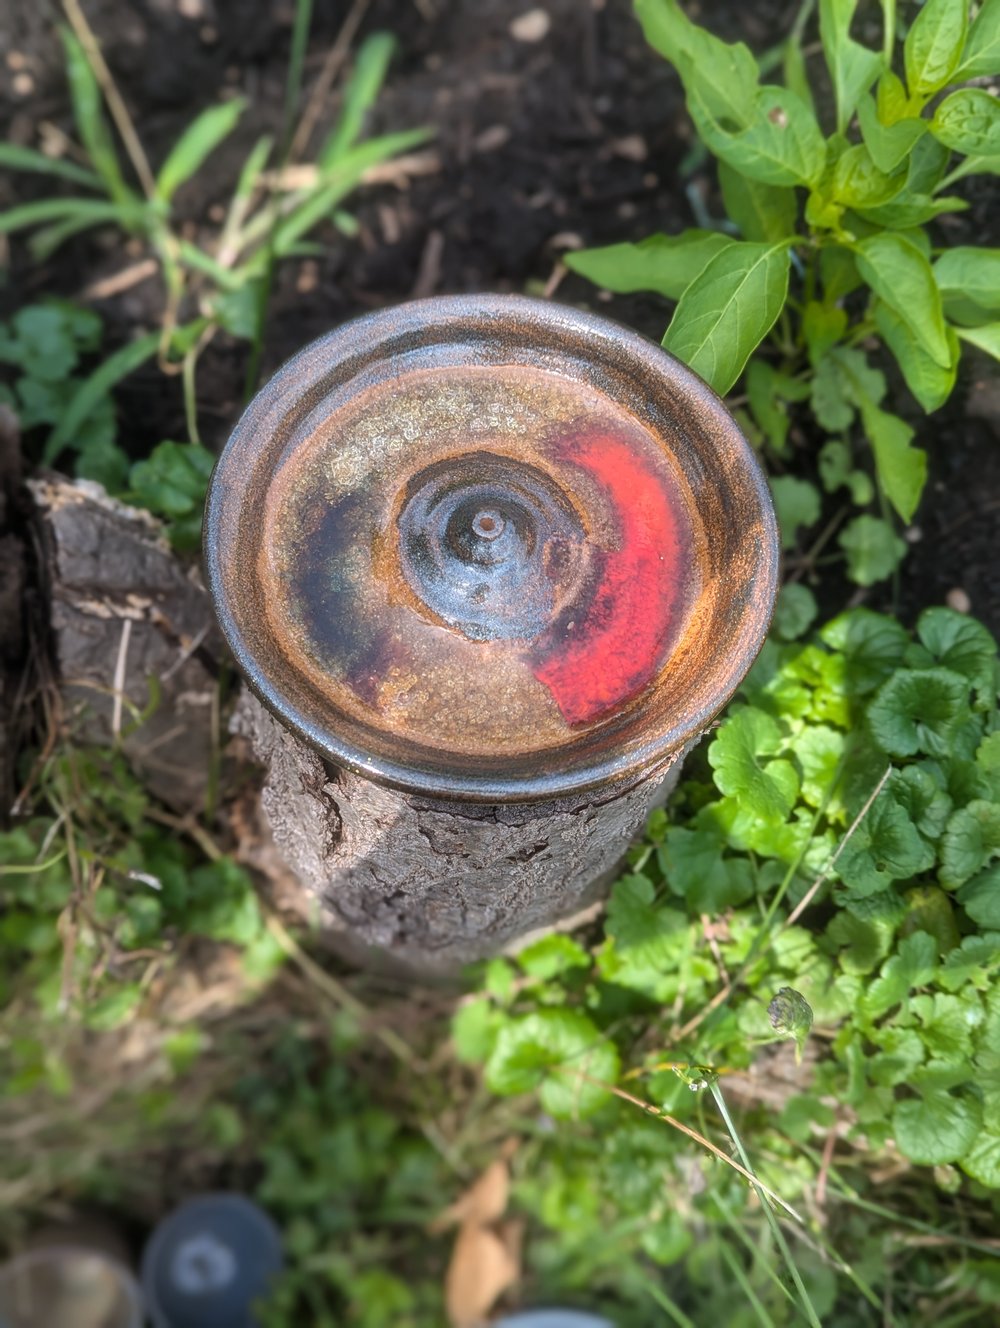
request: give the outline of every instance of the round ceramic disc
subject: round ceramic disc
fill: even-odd
[[[360,319],[308,347],[280,371],[249,407],[219,460],[208,500],[205,541],[209,581],[225,634],[253,688],[277,715],[329,757],[374,778],[417,793],[495,802],[556,797],[637,777],[674,754],[728,699],[761,645],[775,594],[778,541],[764,479],[734,420],[704,384],[659,348],[605,320],[534,300],[483,296],[427,300]]]

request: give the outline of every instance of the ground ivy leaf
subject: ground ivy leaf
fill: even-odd
[[[1000,1188],[1000,1132],[985,1130],[977,1133],[964,1154],[959,1160],[960,1167],[972,1178],[993,1189]]]
[[[818,614],[818,608],[815,597],[809,588],[799,583],[792,583],[784,586],[779,593],[772,625],[772,629],[777,636],[786,640],[793,640],[802,636],[814,622]]]
[[[795,741],[794,754],[802,770],[802,797],[811,807],[819,808],[830,795],[844,751],[846,739],[843,733],[827,725],[817,724],[804,729]]]
[[[820,635],[825,644],[845,657],[845,680],[848,691],[853,694],[863,695],[875,690],[892,675],[901,662],[909,640],[907,632],[897,620],[864,608],[856,608],[840,614],[821,629]]]
[[[708,759],[714,770],[714,781],[720,792],[740,798],[741,807],[769,823],[784,821],[792,809],[799,791],[799,781],[793,766],[786,760],[765,760],[781,749],[783,742],[781,729],[774,719],[762,711],[748,707],[731,714],[721,725],[709,749]]]
[[[838,542],[846,554],[848,576],[861,586],[870,586],[890,576],[905,556],[908,547],[888,522],[874,516],[862,515],[853,519],[840,534]]]
[[[644,875],[632,874],[623,877],[615,884],[608,906],[606,932],[614,940],[616,952],[632,966],[643,969],[660,970],[669,962],[676,949],[678,938],[686,929],[686,918],[678,911],[655,903],[655,892],[652,882]],[[717,849],[722,847],[716,838]]]
[[[1000,853],[1000,804],[979,798],[953,814],[941,842],[941,863],[940,878],[945,887],[954,889],[964,884]]]
[[[715,255],[682,295],[663,340],[663,346],[699,374],[721,395],[728,391],[739,376],[749,356],[771,328],[784,305],[787,292],[790,258],[787,244],[759,244],[736,242]]]
[[[934,852],[919,834],[906,812],[892,796],[882,793],[844,848],[836,866],[840,877],[853,894],[868,895],[884,891],[894,880],[907,880],[932,866],[934,862]]]
[[[911,240],[890,232],[881,232],[857,241],[854,247],[861,275],[878,296],[902,319],[931,358],[945,369],[951,366],[952,356],[942,311],[941,296],[928,260]]]
[[[816,486],[810,482],[793,476],[774,476],[769,482],[781,533],[783,550],[796,548],[799,528],[813,526],[820,516],[820,497]]]
[[[877,979],[872,982],[861,998],[861,1013],[869,1019],[877,1019],[906,999],[912,989],[921,987],[931,982],[938,967],[937,944],[933,937],[923,932],[917,932],[901,941],[895,954],[886,960]]]
[[[714,829],[671,827],[665,836],[662,861],[667,882],[673,892],[686,898],[692,911],[714,915],[749,899],[754,891],[751,865],[745,858],[728,858],[724,856],[724,843]]]
[[[982,1112],[978,1100],[969,1096],[956,1097],[946,1092],[933,1092],[916,1099],[908,1099],[898,1104],[893,1114],[893,1127],[896,1143],[901,1152],[912,1161],[921,1165],[934,1165],[955,1161],[962,1157],[971,1146],[981,1126]]]
[[[456,1055],[464,1064],[481,1064],[490,1054],[503,1017],[488,999],[478,998],[460,1006],[452,1019],[451,1032]]]
[[[524,1094],[537,1089],[543,1106],[553,1116],[566,1119],[590,1114],[607,1101],[608,1091],[603,1085],[616,1084],[619,1068],[618,1054],[613,1044],[606,1040],[591,1020],[579,1011],[563,1008],[548,1008],[506,1021],[501,1027],[486,1065],[485,1078],[490,1090],[500,1095]]]
[[[918,762],[901,769],[894,769],[888,784],[888,789],[899,804],[905,809],[920,833],[934,842],[941,837],[953,806],[952,800],[926,767],[928,763]]]
[[[967,678],[977,694],[977,700],[985,707],[991,706],[997,698],[997,643],[987,628],[977,620],[944,607],[933,607],[922,612],[917,624],[917,635],[929,658],[946,668]]]
[[[692,229],[675,236],[661,234],[653,235],[637,243],[623,243],[565,254],[564,261],[567,267],[601,287],[617,292],[653,291],[672,300],[678,299],[714,256],[735,242],[719,232]]]
[[[972,920],[985,929],[1000,930],[1000,864],[981,872],[968,881],[958,890],[957,899]]]
[[[950,754],[950,743],[959,724],[968,714],[969,683],[960,675],[944,667],[920,670],[901,669],[883,685],[869,708],[868,721],[873,737],[882,750],[893,757],[912,756],[919,752],[934,757],[944,757]]]
[[[544,937],[521,950],[515,956],[518,964],[528,976],[547,981],[573,968],[589,968],[591,963],[590,957],[580,944],[567,935],[557,933]]]

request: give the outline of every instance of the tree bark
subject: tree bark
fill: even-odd
[[[676,782],[683,754],[638,784],[541,804],[482,805],[429,800],[380,786],[349,771],[327,765],[317,753],[284,728],[246,691],[234,712],[233,729],[248,739],[267,772],[261,800],[280,854],[320,903],[324,922],[356,958],[370,958],[373,947],[392,959],[394,969],[421,975],[448,975],[467,962],[497,953],[532,933],[551,928],[600,899],[652,808],[664,801]]]
[[[277,849],[314,901],[334,947],[354,960],[417,976],[449,975],[469,961],[497,953],[533,933],[554,927],[599,901],[651,809],[664,800],[676,781],[683,754],[639,783],[542,805],[483,805],[427,800],[386,788],[325,762],[243,690],[230,727],[248,740],[266,772],[260,800]],[[213,760],[213,716],[224,649],[206,590],[165,544],[153,518],[108,499],[99,487],[50,475],[30,485],[41,520],[53,639],[65,709],[83,741],[119,744],[150,791],[177,810],[202,808]]]

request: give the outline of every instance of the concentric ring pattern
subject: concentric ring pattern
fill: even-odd
[[[266,704],[329,757],[415,793],[491,801],[548,798],[636,778],[695,735],[732,693],[762,642],[774,596],[777,555],[774,522],[762,476],[736,425],[703,383],[659,349],[603,320],[519,297],[459,297],[420,302],[359,320],[309,347],[282,369],[251,405],[220,459],[209,498],[205,543],[209,579],[223,628],[245,673]]]

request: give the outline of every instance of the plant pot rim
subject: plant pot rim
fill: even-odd
[[[701,734],[735,691],[765,641],[778,585],[779,540],[766,479],[741,430],[717,395],[699,377],[653,342],[603,317],[542,300],[510,295],[463,295],[419,300],[358,317],[312,343],[283,365],[248,406],[218,459],[205,508],[204,551],[207,580],[222,630],[251,689],[278,719],[332,761],[376,782],[427,798],[488,803],[547,801],[629,786],[664,766]],[[305,418],[321,418],[325,396],[342,401],[368,373],[393,374],[406,355],[406,372],[418,371],[460,352],[464,365],[536,368],[559,375],[561,382],[601,391],[609,403],[639,421],[699,494],[691,519],[706,523],[703,558],[715,561],[703,576],[713,596],[683,649],[691,684],[685,694],[658,709],[644,693],[610,724],[596,725],[597,737],[575,736],[563,748],[522,759],[474,760],[400,741],[319,702],[290,667],[281,642],[263,619],[258,560],[264,505],[276,470],[292,455]],[[658,695],[675,662],[673,653],[645,692]],[[695,647],[702,653],[695,668],[690,654]]]

